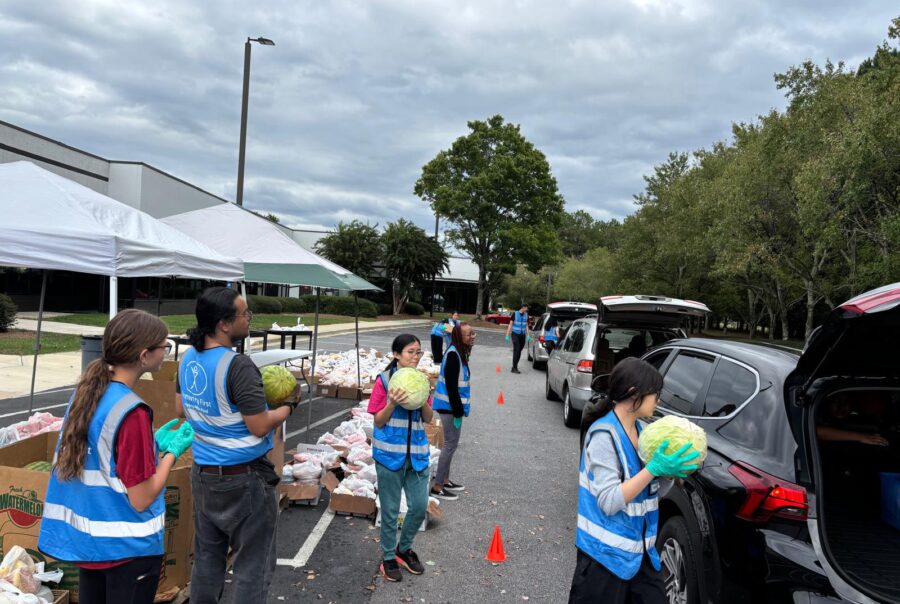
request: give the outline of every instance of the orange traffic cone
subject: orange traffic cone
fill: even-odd
[[[496,373],[500,374],[502,373],[501,366],[498,364],[496,367]]]
[[[499,525],[496,525],[492,540],[485,560],[495,563],[505,562],[506,558],[500,530]]]
[[[497,403],[499,405],[504,405],[505,403],[504,395],[503,394],[501,390],[498,396]]]

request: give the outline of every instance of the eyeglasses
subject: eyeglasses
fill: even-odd
[[[422,350],[418,350],[416,351],[405,351],[406,353],[411,355],[414,356],[419,357],[423,356],[424,352]]]
[[[165,354],[167,355],[171,354],[172,349],[172,345],[167,343],[167,344],[163,345],[155,346],[148,348],[148,351],[152,351],[160,349],[165,349]]]
[[[236,316],[241,317],[247,317],[248,320],[252,320],[252,319],[254,315],[252,311],[248,310],[242,313],[236,314]]]

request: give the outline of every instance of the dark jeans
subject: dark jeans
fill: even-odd
[[[436,364],[440,364],[442,360],[443,354],[443,345],[444,341],[443,337],[432,334],[431,337],[431,346],[435,365]]]
[[[79,569],[79,603],[84,604],[153,604],[162,568],[163,556],[148,556],[134,559],[124,564],[103,570],[95,570]]]
[[[526,334],[511,333],[511,338],[513,346],[513,357],[512,364],[513,368],[518,369],[518,365],[523,348],[524,349],[526,341]]]
[[[615,575],[602,565],[579,549],[577,553],[577,561],[569,596],[569,604],[584,604],[600,602],[607,604],[666,604],[668,600],[660,571],[655,570],[646,555],[644,555],[639,571],[631,580],[625,581]]]
[[[233,602],[241,604],[253,602],[265,602],[276,564],[275,537],[278,509],[276,486],[279,478],[273,471],[262,469],[245,474],[226,476],[199,472],[199,466],[194,465],[192,471],[195,525],[194,558],[191,580],[191,604],[218,604],[223,591],[226,569],[226,557],[230,548],[233,554]]]

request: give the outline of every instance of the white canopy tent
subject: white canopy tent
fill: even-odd
[[[117,277],[175,277],[235,281],[244,279],[244,268],[241,260],[220,253],[142,212],[29,162],[22,161],[0,165],[0,265],[44,270],[34,364],[36,369],[47,270],[64,270],[102,275],[110,277],[110,318],[117,312]]]

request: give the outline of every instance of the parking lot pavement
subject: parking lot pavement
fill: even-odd
[[[393,603],[398,602],[525,602],[565,602],[575,562],[574,531],[577,502],[578,433],[563,426],[560,403],[546,401],[543,395],[544,373],[521,363],[522,375],[509,374],[510,349],[503,346],[502,332],[482,336],[472,358],[473,412],[463,423],[463,433],[451,476],[468,488],[458,501],[441,501],[444,517],[417,536],[415,548],[426,567],[424,576],[405,575],[401,584],[386,583],[376,577],[379,560],[378,531],[370,520],[337,516],[330,519],[324,499],[317,508],[293,507],[283,513],[279,523],[278,557],[291,560],[302,552],[303,567],[278,566],[268,602],[300,601]],[[507,562],[495,566],[484,560],[495,525],[501,529],[507,556]],[[497,397],[502,389],[506,404],[497,405]],[[317,437],[328,424],[322,425],[310,437]],[[320,535],[315,528],[327,523],[327,527]],[[388,344],[394,333],[382,335]]]

